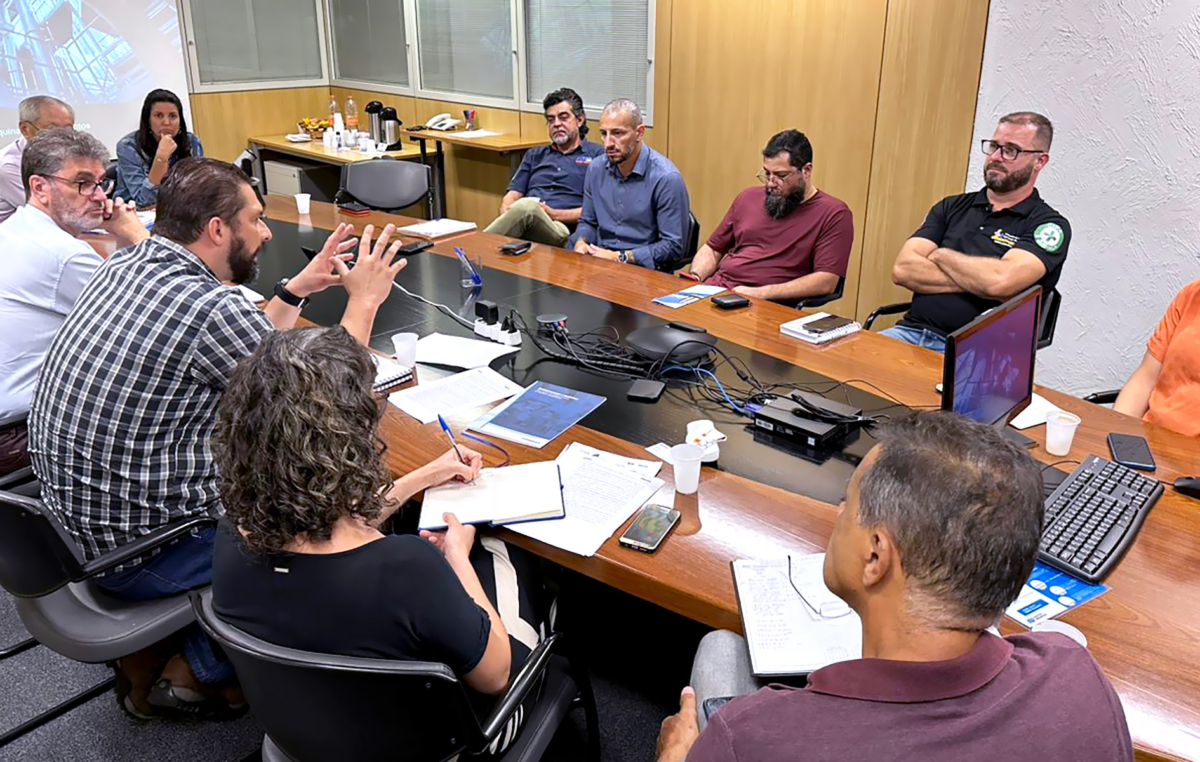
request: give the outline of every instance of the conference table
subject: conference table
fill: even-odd
[[[667,482],[662,493],[683,515],[679,525],[655,555],[620,547],[615,533],[594,556],[584,558],[501,528],[500,536],[554,563],[711,627],[742,630],[729,565],[735,559],[822,552],[830,535],[840,496],[857,460],[870,446],[869,438],[850,446],[842,458],[817,463],[753,438],[731,414],[686,409],[687,401],[666,397],[649,406],[624,399],[625,381],[584,379],[582,371],[553,363],[528,362],[535,350],[524,345],[519,360],[504,368],[520,384],[536,378],[591,385],[609,398],[604,406],[540,450],[504,441],[514,463],[551,459],[573,441],[629,457],[652,458],[643,448],[658,441],[679,442],[687,419],[712,417],[729,437],[716,468],[704,467],[696,495],[675,495],[669,465],[659,475]],[[797,316],[794,310],[755,298],[749,308],[726,313],[705,300],[674,310],[651,303],[651,298],[686,288],[687,282],[672,276],[540,245],[515,258],[497,251],[506,238],[471,231],[445,239],[413,258],[397,280],[406,287],[468,315],[472,298],[492,299],[532,320],[532,311],[552,309],[568,315],[571,330],[586,331],[607,323],[626,335],[631,328],[679,320],[706,328],[724,349],[743,358],[756,376],[816,383],[821,378],[865,409],[937,408],[942,356],[865,331],[820,347],[782,336],[778,325]],[[1111,591],[1060,617],[1085,633],[1090,649],[1120,695],[1140,760],[1200,760],[1200,509],[1200,504],[1167,487],[1126,557],[1106,581]],[[1169,484],[1178,476],[1200,473],[1200,451],[1195,440],[1040,386],[1037,391],[1051,402],[1082,417],[1070,454],[1059,458],[1044,450],[1044,426],[1024,432],[1036,441],[1031,455],[1048,466],[1107,452],[1106,434],[1120,432],[1146,436],[1158,462],[1156,476]],[[341,216],[333,205],[314,203],[311,215],[299,216],[291,199],[268,195],[266,213],[276,239],[260,257],[259,292],[268,293],[274,280],[300,266],[292,247],[319,243],[336,224],[411,224],[411,219],[378,213],[363,217]],[[381,428],[389,468],[403,474],[443,452],[447,443],[436,424],[424,425],[388,404]],[[394,292],[377,319],[371,346],[390,353],[389,335],[400,330],[468,334],[440,311]],[[481,295],[462,292],[462,303],[449,303],[459,285],[455,245],[482,259],[484,283]],[[346,297],[337,289],[315,296],[303,318],[321,325],[336,321]],[[451,420],[456,427],[466,426],[480,411],[470,411]],[[1022,629],[1005,617],[999,625],[1006,635]],[[482,447],[486,465],[496,465],[494,454]],[[433,377],[422,365],[416,381]]]

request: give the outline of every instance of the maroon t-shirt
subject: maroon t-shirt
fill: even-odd
[[[800,690],[773,685],[723,706],[711,719],[686,758],[688,762],[835,760],[917,760],[934,762],[1008,758],[1065,762],[1130,762],[1133,758],[1132,742],[1118,697],[1088,651],[1059,633],[1030,633],[1003,639],[985,633],[970,652],[954,660],[930,663],[861,659],[835,664],[812,673],[808,688]]]
[[[724,253],[715,272],[704,283],[730,288],[740,285],[759,286],[782,283],[816,272],[827,272],[845,277],[853,241],[853,217],[845,203],[819,190],[787,216],[776,221],[764,209],[765,187],[746,189],[736,198],[722,221],[708,239],[708,245],[715,251]]]

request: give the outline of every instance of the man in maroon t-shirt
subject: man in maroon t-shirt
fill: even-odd
[[[853,241],[853,217],[845,203],[817,189],[811,182],[813,150],[807,136],[796,130],[786,130],[771,137],[763,151],[763,168],[758,177],[764,186],[747,189],[738,195],[720,224],[694,258],[690,273],[707,284],[723,286],[743,295],[789,303],[834,293],[840,280],[845,277]]]
[[[756,690],[743,638],[727,631],[712,632],[702,640],[693,666],[692,687],[684,688],[680,712],[664,721],[658,744],[659,762],[691,762],[902,759],[935,762],[1000,758],[1090,762],[1131,762],[1133,746],[1119,699],[1088,651],[1060,633],[1038,632],[1001,638],[987,632],[1019,592],[1036,559],[1043,516],[1042,480],[1035,462],[994,429],[947,412],[920,412],[880,427],[879,442],[855,472],[837,517],[824,561],[824,583],[862,619],[862,658],[838,662],[811,673],[804,690],[775,685]],[[708,714],[704,713],[704,699],[749,693]]]

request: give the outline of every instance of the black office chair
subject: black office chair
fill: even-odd
[[[148,647],[193,623],[194,616],[186,594],[150,601],[128,601],[111,596],[91,581],[97,575],[191,532],[195,528],[212,525],[215,520],[207,517],[184,520],[159,529],[90,562],[85,562],[75,542],[43,504],[35,498],[37,482],[8,491],[0,491],[0,586],[17,598],[16,611],[32,638],[0,651],[0,661],[41,644],[68,658],[85,663],[110,663]],[[112,676],[0,736],[0,748],[114,687],[116,680]]]
[[[344,165],[342,169],[340,187],[335,198],[335,203],[357,202],[378,211],[397,212],[423,200],[425,204],[426,218],[433,219],[430,168],[422,163],[385,158],[371,160]]]
[[[1095,404],[1114,404],[1122,389],[1114,389],[1097,392],[1084,396],[1082,400]]]
[[[116,188],[118,159],[111,159],[105,170],[102,180],[103,184],[107,185],[111,184],[110,190],[107,194],[109,198],[114,198]]]
[[[31,467],[25,467],[14,472],[0,476],[0,490],[7,489],[13,489],[20,485],[28,483],[35,480]],[[12,429],[25,426],[27,422],[28,410],[0,417],[0,433]],[[0,660],[4,653],[0,652]]]
[[[265,729],[263,762],[324,762],[332,759],[434,761],[449,760],[459,753],[483,751],[499,735],[528,692],[543,678],[541,696],[523,722],[518,740],[499,758],[505,762],[535,762],[540,759],[565,715],[578,703],[587,711],[590,759],[599,760],[599,741],[594,702],[585,672],[573,673],[567,659],[552,653],[560,635],[551,635],[533,651],[498,705],[481,724],[472,708],[463,683],[443,664],[321,654],[283,647],[258,639],[220,619],[212,608],[211,593],[191,594],[196,617],[207,634],[219,643],[233,664],[254,715]]]
[[[798,309],[810,309],[822,306],[842,297],[844,293],[845,277],[841,276],[838,280],[835,290],[830,294],[799,299],[787,299],[773,300],[780,304]]]
[[[673,273],[678,271],[692,262],[700,245],[700,223],[690,209],[685,241],[685,252],[683,256],[657,267],[659,271]]]
[[[1042,300],[1037,349],[1043,349],[1052,345],[1062,299],[1057,289],[1051,289]],[[864,329],[870,330],[877,318],[881,316],[900,314],[908,311],[911,307],[911,301],[885,305],[878,308],[870,313],[863,325]]]

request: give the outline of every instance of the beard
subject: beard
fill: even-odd
[[[234,230],[234,238],[228,260],[232,282],[238,285],[242,285],[253,281],[257,278],[259,270],[257,260],[257,255],[262,246],[251,253],[246,241]]]
[[[83,212],[74,206],[74,199],[64,196],[57,189],[53,191],[49,207],[50,215],[60,228],[74,236],[78,236],[87,231],[98,228],[103,222],[103,205],[90,202],[89,207]]]
[[[552,142],[555,146],[560,147],[568,145],[574,141],[579,134],[576,132],[567,131],[567,132],[555,135],[552,138]]]
[[[768,191],[765,195],[764,206],[768,215],[777,220],[787,217],[803,202],[807,189],[805,184],[801,184],[797,189],[786,195],[772,193]]]
[[[994,193],[1009,193],[1025,185],[1031,177],[1033,172],[1033,165],[1031,164],[1024,169],[1015,171],[1007,170],[999,177],[989,177],[988,173],[989,169],[1003,169],[1002,165],[992,164],[985,166],[985,186]]]

